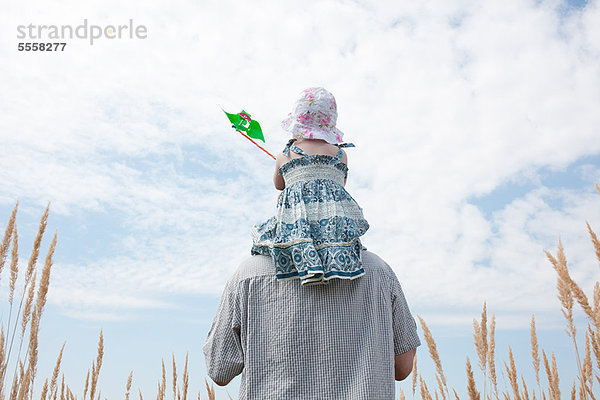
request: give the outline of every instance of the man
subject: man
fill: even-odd
[[[365,275],[355,280],[332,279],[328,285],[301,286],[299,280],[276,280],[271,258],[259,255],[253,256],[243,262],[226,286],[213,324],[203,347],[209,376],[219,385],[224,386],[243,371],[239,399],[276,400],[312,399],[393,400],[395,395],[394,380],[402,380],[410,374],[416,349],[420,344],[415,324],[396,276],[390,267],[374,253],[363,251],[362,258]]]

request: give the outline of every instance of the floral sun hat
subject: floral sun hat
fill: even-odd
[[[294,138],[322,139],[331,144],[337,144],[342,142],[343,132],[336,128],[337,116],[337,106],[334,96],[328,91],[321,87],[312,87],[302,91],[294,106],[293,110],[281,124],[284,130],[291,132]]]

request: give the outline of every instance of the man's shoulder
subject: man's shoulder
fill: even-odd
[[[274,280],[274,268],[272,260],[270,257],[262,255],[252,255],[242,261],[237,269],[234,273],[231,278],[232,281],[242,281],[250,278],[262,276],[268,276],[273,275]]]

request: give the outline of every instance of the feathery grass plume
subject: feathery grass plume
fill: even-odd
[[[34,271],[33,276],[29,285],[27,297],[23,311],[21,325],[21,338],[23,338],[28,324],[31,313],[35,291],[35,287],[37,275],[37,271]]]
[[[433,400],[431,395],[429,391],[425,381],[422,379],[421,375],[419,375],[420,387],[421,394],[421,398],[424,400]]]
[[[162,379],[160,383],[159,381],[159,387],[158,400],[164,400],[166,387],[166,371],[164,361],[165,360],[161,359],[162,367]]]
[[[460,400],[455,389],[453,389],[454,397],[455,395],[455,400]]]
[[[589,304],[588,298],[579,286],[571,277],[568,270],[567,263],[561,240],[559,237],[559,242],[557,256],[558,259],[556,263],[552,261],[553,257],[550,259],[559,276],[559,280],[564,280],[573,297],[576,299],[588,318],[594,325],[596,329],[600,329],[600,313],[596,314]],[[548,256],[550,254],[546,252]]]
[[[448,390],[445,376],[442,367],[440,358],[438,353],[436,344],[430,331],[427,325],[423,319],[419,316],[417,316],[420,322],[429,351],[430,355],[434,362],[436,367],[436,375],[440,375],[439,376],[443,385],[443,389],[440,385],[440,390],[449,393]]]
[[[44,383],[40,397],[41,400],[46,400],[48,391],[48,379],[46,379]]]
[[[530,327],[531,345],[531,351],[533,362],[535,372],[536,380],[539,388],[540,384],[539,374],[540,366],[539,349],[538,342],[536,332],[535,320],[535,316],[532,315]]]
[[[600,242],[597,236],[593,230],[592,229],[589,223],[586,220],[586,223],[595,251],[596,256],[598,260],[599,262],[600,260]]]
[[[40,250],[41,242],[43,235],[47,226],[47,222],[49,211],[49,203],[43,214],[39,225],[38,232],[34,241],[34,244],[26,272],[26,283],[30,280],[36,265]]]
[[[0,276],[6,261],[8,250],[15,225],[16,216],[18,205],[18,201],[14,207],[10,217],[4,234],[3,239],[0,245]]]
[[[597,332],[594,332],[589,324],[588,325],[588,333],[590,337],[591,344],[591,348],[593,351],[596,361],[597,367],[600,371],[600,332],[596,331]]]
[[[177,400],[177,381],[176,364],[175,360],[174,353],[172,353],[172,372],[173,372],[172,376],[172,380],[173,400]]]
[[[515,400],[521,400],[521,397],[519,393],[519,389],[518,385],[516,368],[512,351],[511,347],[509,345],[509,360],[510,366],[504,363],[506,370],[513,392]]]
[[[486,399],[487,389],[487,352],[488,348],[487,333],[487,317],[486,302],[484,302],[483,309],[481,316],[481,322],[478,322],[474,317],[473,322],[474,335],[473,333],[474,342],[479,359],[479,366],[482,371],[484,375],[484,399]]]
[[[50,383],[49,390],[51,394],[56,386],[56,383],[60,369],[61,362],[65,345],[66,345],[66,342],[64,342],[59,353],[52,376]]]
[[[467,387],[470,400],[480,400],[480,393],[477,391],[475,383],[472,369],[469,357],[467,357],[466,365],[467,377],[468,382]]]
[[[582,376],[582,369],[578,347],[576,341],[576,329],[573,318],[573,306],[574,290],[576,285],[572,280],[569,274],[565,255],[561,240],[559,238],[557,257],[555,258],[547,251],[545,251],[548,258],[549,259],[558,275],[557,280],[558,297],[562,305],[563,309],[561,310],[567,322],[567,333],[571,338],[573,343],[578,371],[580,376]]]
[[[29,369],[25,370],[25,374],[20,380],[20,385],[17,398],[19,399],[17,400],[25,400],[29,398],[30,385],[31,383],[30,369],[28,368]]]
[[[446,397],[443,384],[438,374],[435,374],[436,379],[442,398],[442,400],[446,400]],[[437,389],[435,393],[437,399]]]
[[[545,352],[542,348],[542,356],[546,373],[548,381],[549,395],[550,399],[559,399],[554,392],[554,388],[555,386],[553,382],[554,380],[553,375]]]
[[[126,388],[125,399],[128,400],[129,400],[130,391],[132,382],[133,369],[129,375],[126,384]]]
[[[593,367],[591,359],[591,351],[590,340],[589,329],[590,327],[588,323],[588,331],[586,331],[585,352],[582,370],[583,375],[582,378],[583,383],[589,383],[591,387],[593,383],[593,378],[592,371]]]
[[[561,399],[561,393],[559,387],[559,378],[556,359],[554,351],[552,351],[552,365],[553,383],[555,387],[555,391],[557,395],[557,398]]]
[[[17,398],[19,386],[19,377],[23,377],[24,373],[23,368],[23,364],[20,360],[18,361],[19,367],[19,373],[15,373],[13,377],[13,379],[10,396],[10,400],[16,400]]]
[[[13,235],[13,241],[11,255],[10,275],[9,292],[9,296],[10,312],[12,312],[12,307],[14,295],[15,286],[18,275],[18,234],[17,227],[15,224]],[[10,326],[10,316],[9,318],[9,322],[7,326]]]
[[[413,398],[414,398],[416,391],[417,373],[418,375],[417,362],[417,353],[415,353],[415,355],[413,359],[412,378],[412,390]]]
[[[52,259],[55,251],[57,240],[57,233],[55,232],[46,257],[37,295],[33,318],[39,321],[43,312],[47,299],[47,295],[49,287],[51,270],[53,263]]]
[[[498,398],[497,379],[496,375],[495,356],[495,329],[496,323],[495,318],[495,314],[492,314],[490,322],[489,338],[488,343],[487,359],[489,371],[489,377],[493,386],[496,398]]]
[[[574,379],[571,392],[571,398],[572,400],[576,400],[576,383]]]
[[[522,397],[525,400],[529,400],[529,398],[528,389],[524,379],[522,375],[523,394]]]
[[[97,384],[99,376],[100,369],[102,364],[103,352],[103,334],[101,329],[100,333],[97,354],[96,363],[93,365],[90,386],[90,400],[93,400],[96,392]]]
[[[403,391],[401,387],[399,390],[400,391],[399,396],[399,400],[404,400],[406,399]]]
[[[89,384],[90,373],[90,369],[88,369],[85,382],[84,387],[83,399],[85,400],[87,392],[88,392]]]
[[[189,386],[189,380],[188,361],[188,357],[189,353],[186,352],[186,356],[185,360],[184,371],[182,379],[183,383],[183,391],[182,389],[183,395],[183,400],[187,400],[187,394]]]
[[[215,395],[214,386],[211,382],[211,385],[209,386],[208,382],[205,378],[206,387],[208,394],[209,400],[215,400]],[[199,393],[199,397],[200,399],[200,395]]]
[[[61,400],[65,400],[65,387],[64,374],[62,374],[62,378],[60,394],[60,398]]]
[[[142,400],[143,400],[143,398],[142,394],[141,389],[137,389],[139,390],[139,399]]]
[[[0,325],[0,377],[4,376],[4,371],[5,365],[4,367],[5,347],[5,340],[4,327]],[[1,395],[2,391],[4,385],[0,382],[0,393]]]

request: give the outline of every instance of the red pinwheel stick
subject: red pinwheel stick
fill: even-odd
[[[236,131],[256,145],[256,146],[262,150],[272,158],[275,160],[277,159],[272,155],[272,154],[262,147],[251,138],[242,132],[243,131],[236,130]]]

